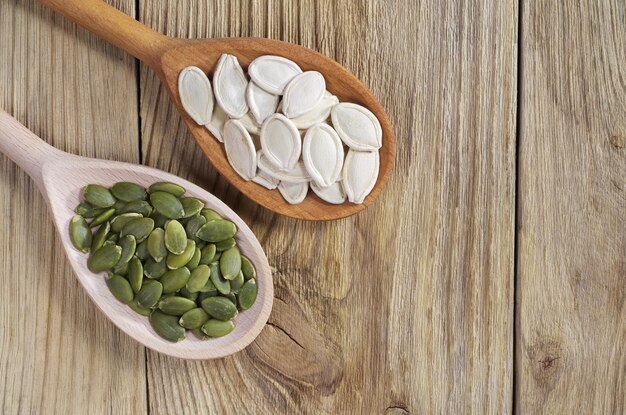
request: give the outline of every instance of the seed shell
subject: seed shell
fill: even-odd
[[[311,188],[318,197],[327,202],[333,204],[341,204],[345,202],[347,198],[341,182],[337,181],[329,186],[323,188],[318,186],[315,182],[311,182],[310,185]]]
[[[374,114],[366,108],[356,104],[350,103],[341,103],[334,106],[331,112],[331,116],[334,127],[342,141],[349,147],[354,150],[363,151],[374,151],[379,149],[382,145],[382,129],[378,120]]]
[[[286,86],[294,77],[303,72],[295,62],[282,57],[270,55],[264,55],[252,61],[248,67],[248,73],[252,80],[260,87],[271,94],[282,95]]]
[[[364,152],[352,150],[349,150],[344,164],[342,181],[343,187],[350,202],[359,204],[363,202],[366,197],[375,186],[379,171],[379,152]]]
[[[181,104],[189,116],[199,125],[205,125],[211,122],[214,104],[211,84],[207,76],[201,69],[194,66],[184,68],[180,73],[178,80],[178,87]]]
[[[263,124],[260,137],[261,147],[268,161],[276,168],[281,171],[288,171],[294,168],[300,157],[302,148],[302,144],[300,135],[295,125],[287,118],[283,115],[279,114],[273,114],[267,118]]]
[[[322,99],[326,90],[325,80],[322,74],[316,71],[308,71],[295,76],[287,85],[284,90],[284,94],[282,102],[282,112],[289,118],[296,117],[307,113],[316,107]]]
[[[257,151],[258,168],[270,176],[278,180],[293,183],[301,183],[308,182],[312,179],[306,170],[303,162],[299,160],[293,169],[285,172],[278,170],[273,164],[269,162],[262,150]]]
[[[213,243],[223,241],[233,237],[237,231],[236,225],[234,223],[227,220],[213,220],[208,222],[199,229],[196,235],[201,239],[207,242],[211,242]]]
[[[249,82],[246,93],[247,102],[251,112],[258,124],[262,124],[266,118],[275,112],[278,104],[279,99],[277,95],[268,92],[261,88],[254,82]]]
[[[246,90],[248,82],[246,77],[236,57],[232,55],[222,54],[217,64],[213,78],[213,86],[215,97],[218,103],[229,116],[235,118],[240,118],[248,112],[248,106],[246,100]]]
[[[250,135],[240,121],[236,120],[230,120],[225,124],[223,137],[226,154],[229,162],[234,170],[245,180],[251,180],[256,174],[257,166],[256,151]]]
[[[306,196],[308,191],[309,185],[308,183],[291,183],[283,181],[278,185],[278,189],[281,194],[286,201],[290,204],[295,205],[300,203],[304,200]]]
[[[344,157],[344,152],[342,143],[338,135],[333,128],[325,124],[317,124],[308,129],[304,138],[302,155],[305,167],[314,182],[321,187],[328,187],[339,179],[343,165]]]

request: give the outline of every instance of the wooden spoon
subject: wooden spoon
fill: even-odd
[[[275,212],[298,219],[315,220],[331,220],[353,215],[368,206],[379,196],[391,173],[395,158],[395,138],[388,118],[383,108],[370,91],[353,74],[333,60],[312,50],[296,45],[280,41],[256,38],[185,40],[167,37],[152,30],[125,14],[99,0],[40,0],[46,5],[149,65],[159,76],[169,92],[177,108],[203,152],[217,170],[233,185],[255,202]],[[326,80],[327,89],[343,102],[353,102],[364,106],[373,112],[379,120],[383,131],[383,145],[380,151],[380,171],[377,183],[362,205],[347,202],[341,205],[334,205],[324,202],[311,192],[301,204],[289,205],[276,190],[268,190],[255,183],[243,180],[228,163],[223,146],[203,127],[196,124],[186,113],[182,107],[178,91],[178,74],[186,66],[196,66],[210,74],[222,53],[235,55],[244,69],[256,58],[262,55],[279,55],[295,61],[304,71],[315,70],[323,74]]]
[[[48,203],[52,212],[54,221],[70,262],[82,286],[100,309],[111,321],[127,334],[147,347],[167,355],[188,359],[208,359],[224,357],[243,349],[254,340],[267,322],[273,304],[273,285],[271,271],[266,257],[258,241],[248,226],[229,208],[216,197],[192,183],[160,170],[134,164],[85,158],[65,153],[47,144],[9,115],[0,109],[0,150],[30,175]],[[112,296],[105,282],[106,274],[94,274],[86,267],[87,255],[75,249],[70,239],[69,224],[81,196],[83,187],[91,182],[108,186],[120,181],[132,181],[147,187],[154,182],[167,181],[176,183],[184,187],[190,195],[203,200],[205,204],[236,224],[238,231],[236,238],[241,251],[250,258],[257,268],[258,294],[254,306],[235,317],[235,330],[225,337],[202,341],[189,332],[187,338],[179,343],[168,342],[157,335],[150,326],[148,318],[137,314]]]

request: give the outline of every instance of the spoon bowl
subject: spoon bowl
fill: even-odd
[[[0,109],[0,151],[6,154],[31,176],[49,204],[61,241],[76,275],[84,289],[104,314],[124,332],[147,347],[167,355],[188,359],[210,359],[223,357],[243,349],[255,339],[269,318],[273,300],[273,285],[270,267],[260,244],[250,229],[237,214],[213,195],[192,183],[165,172],[145,166],[86,158],[68,154],[48,145],[5,112]],[[152,328],[147,317],[137,314],[126,305],[115,299],[106,285],[106,273],[95,274],[88,270],[86,263],[88,256],[74,248],[69,233],[69,224],[82,195],[82,190],[87,184],[94,183],[110,186],[119,181],[135,182],[147,188],[152,183],[166,181],[182,185],[186,190],[186,194],[203,200],[207,206],[236,224],[238,230],[236,239],[242,253],[251,259],[257,269],[258,292],[256,301],[251,308],[240,313],[235,319],[235,330],[223,337],[203,341],[188,333],[186,339],[177,343],[168,342],[157,335]]]
[[[380,195],[391,173],[395,160],[395,137],[388,118],[382,106],[364,84],[350,72],[335,61],[311,49],[281,41],[258,38],[242,38],[186,40],[167,37],[156,32],[100,0],[41,0],[41,2],[148,64],[160,77],[193,136],[207,158],[224,177],[250,199],[270,210],[293,218],[309,220],[334,220],[352,215],[366,208]],[[292,206],[284,200],[278,191],[267,189],[253,182],[243,180],[229,164],[223,146],[206,128],[195,123],[186,113],[182,106],[178,92],[178,77],[181,70],[188,66],[197,66],[211,76],[219,57],[224,53],[236,56],[244,70],[254,58],[264,55],[278,55],[296,62],[303,71],[318,71],[324,75],[327,89],[339,98],[340,102],[351,102],[364,106],[374,113],[381,124],[383,135],[383,144],[380,150],[380,169],[376,185],[362,204],[345,203],[340,205],[329,204],[310,192],[302,203]]]

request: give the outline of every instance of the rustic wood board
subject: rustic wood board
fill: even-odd
[[[0,294],[0,414],[42,413],[145,413],[147,409],[145,359],[145,349],[116,329],[93,305],[74,277],[57,237],[46,205],[33,182],[7,158],[0,155],[0,230],[3,237],[0,246],[0,270],[3,285]],[[82,155],[137,162],[138,152],[136,63],[129,57],[30,0],[3,0],[0,4],[0,106],[50,143],[65,151]],[[134,13],[134,1],[117,0],[112,3],[128,13]]]
[[[626,237],[626,3],[622,0],[567,2],[522,2],[522,75],[520,93],[518,220],[517,228],[518,250],[516,305],[517,316],[516,345],[516,400],[518,413],[595,413],[618,414],[626,411]]]
[[[329,223],[307,223],[276,216],[246,200],[208,165],[175,111],[157,77],[143,65],[140,72],[143,162],[200,183],[238,211],[257,233],[275,270],[276,298],[271,321],[251,348],[221,361],[183,362],[148,352],[148,388],[151,413],[453,413],[464,411],[504,413],[512,410],[514,204],[517,46],[517,2],[397,2],[392,8],[387,1],[311,2],[237,1],[139,1],[139,20],[160,31],[178,37],[262,36],[299,43],[335,58],[367,83],[387,109],[399,141],[396,171],[380,200],[356,217]]]

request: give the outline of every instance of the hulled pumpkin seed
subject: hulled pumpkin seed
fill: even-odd
[[[137,218],[127,223],[122,229],[120,236],[133,235],[138,243],[140,243],[147,239],[154,227],[154,221],[150,218]]]
[[[151,257],[145,261],[144,268],[144,274],[147,278],[154,279],[160,279],[168,270],[166,263],[166,261],[157,262]]]
[[[186,285],[187,290],[192,293],[200,291],[207,283],[210,279],[210,268],[206,265],[200,265],[192,271],[190,278]]]
[[[238,296],[239,305],[241,309],[246,310],[250,308],[254,303],[256,299],[257,293],[257,287],[255,279],[251,279],[246,282],[240,290]]]
[[[150,194],[150,201],[153,207],[161,214],[169,219],[179,219],[183,217],[185,212],[182,204],[178,198],[170,193],[164,192],[155,192]]]
[[[217,290],[214,289],[213,291],[205,292],[199,292],[198,295],[196,302],[201,306],[201,301],[206,298],[210,297],[214,297],[218,295],[218,294]]]
[[[151,194],[155,192],[166,192],[178,197],[182,196],[185,192],[185,190],[182,186],[169,182],[160,182],[152,184],[149,188],[147,192]]]
[[[232,237],[237,233],[237,229],[234,223],[227,220],[212,220],[203,225],[196,234],[202,240],[213,243],[223,241]]]
[[[131,201],[127,203],[121,208],[120,213],[138,213],[145,217],[147,217],[151,215],[153,211],[153,207],[146,201],[134,200],[136,201]]]
[[[195,329],[199,328],[208,321],[209,315],[201,308],[195,308],[190,310],[183,314],[179,320],[179,325],[187,329]]]
[[[179,290],[184,287],[188,281],[190,277],[190,272],[187,268],[183,267],[178,269],[168,271],[161,277],[160,281],[163,286],[163,293],[173,293]]]
[[[219,220],[223,219],[221,215],[220,215],[215,211],[211,209],[207,208],[205,208],[201,210],[201,215],[205,218],[207,223],[208,222],[214,220]]]
[[[101,224],[108,220],[115,214],[115,208],[111,208],[106,210],[94,218],[94,220],[90,223],[90,227],[93,228],[100,225]]]
[[[182,287],[184,288],[180,289],[179,293],[186,298],[187,298],[193,301],[196,301],[199,293],[196,292],[194,293],[189,292],[186,287]]]
[[[231,287],[231,291],[234,292],[238,292],[245,282],[245,279],[242,271],[240,271],[234,279],[230,281]]]
[[[214,244],[210,244],[206,246],[206,247],[202,249],[201,254],[200,264],[205,264],[207,265],[213,262],[216,254],[216,247]]]
[[[132,301],[128,303],[128,306],[134,311],[139,314],[144,316],[148,316],[151,314],[152,310],[148,308],[146,308],[140,305],[137,300],[137,296]]]
[[[118,261],[118,262],[113,268],[113,273],[119,275],[123,276],[127,276],[128,272],[128,262],[124,262]],[[105,244],[107,243],[109,242],[105,242]]]
[[[228,294],[222,295],[222,298],[225,298],[229,300],[233,305],[237,306],[237,297],[232,291]]]
[[[218,242],[215,244],[216,248],[217,251],[220,252],[225,251],[235,246],[236,242],[234,238],[230,238],[223,241]]]
[[[222,253],[223,252],[216,252],[215,256],[214,257],[212,262],[218,262],[220,260]]]
[[[93,237],[89,226],[86,221],[83,217],[79,215],[75,215],[72,219],[70,223],[70,229],[72,241],[75,247],[79,250],[85,253],[88,252],[92,244]]]
[[[115,217],[111,221],[111,230],[114,232],[121,232],[124,226],[131,221],[135,219],[142,218],[142,214],[131,212],[129,213],[123,213]]]
[[[231,280],[235,278],[241,269],[241,256],[239,251],[237,247],[233,247],[223,252],[219,262],[220,266],[220,270],[225,280]]]
[[[115,197],[111,193],[106,187],[100,185],[94,184],[90,184],[85,187],[84,192],[84,196],[85,200],[95,207],[102,208],[108,208],[114,205],[116,201]]]
[[[153,211],[151,215],[150,216],[155,222],[155,228],[164,228],[168,220],[165,216],[161,215],[159,212]]]
[[[154,310],[150,315],[150,322],[152,327],[158,335],[167,340],[173,342],[179,342],[185,338],[185,329],[178,324],[178,317],[168,315],[158,310]]]
[[[123,213],[122,212],[123,207],[126,205],[126,202],[119,200],[118,199],[112,207],[115,209],[116,213],[117,214]]]
[[[190,261],[193,256],[195,252],[196,246],[194,240],[187,240],[187,244],[185,250],[179,255],[174,254],[170,253],[167,257],[167,267],[172,270],[180,268],[186,265]]]
[[[117,275],[112,275],[106,282],[109,289],[114,296],[120,301],[124,303],[128,303],[132,301],[134,294],[130,284],[124,277]]]
[[[211,337],[221,337],[226,335],[230,333],[234,330],[234,323],[231,321],[222,321],[214,319],[211,319],[202,325],[201,330],[207,335]]]
[[[136,238],[132,235],[127,235],[122,237],[118,245],[122,247],[122,251],[120,259],[118,264],[126,263],[130,261],[134,254],[136,250]]]
[[[117,244],[119,240],[119,234],[109,234],[105,242],[110,242],[114,244]]]
[[[111,187],[111,193],[119,200],[126,202],[137,200],[145,200],[147,196],[146,191],[143,187],[137,184],[128,182],[118,182]]]
[[[112,245],[104,245],[93,253],[87,262],[88,269],[92,272],[97,273],[112,269],[118,262],[121,256],[122,248],[116,245],[110,244]]]
[[[136,250],[135,254],[140,260],[145,261],[148,259],[149,255],[147,247],[147,240],[144,240],[144,241],[138,244]]]
[[[185,197],[180,199],[182,205],[184,210],[183,218],[189,218],[199,214],[204,207],[204,203],[200,200],[196,198],[192,197]]]
[[[217,296],[219,297],[209,297],[204,299],[201,304],[203,309],[212,317],[224,321],[230,320],[237,315],[237,308],[235,304],[230,300],[226,298]]]
[[[178,255],[182,254],[187,246],[187,238],[186,233],[183,227],[179,222],[175,220],[170,220],[165,226],[165,230],[164,239],[165,245],[169,252]]]
[[[199,340],[207,340],[211,338],[211,336],[209,336],[200,329],[193,329],[192,332]]]
[[[106,208],[96,208],[87,202],[81,202],[77,207],[74,212],[85,218],[92,218],[97,216],[106,210]]]
[[[196,246],[194,253],[191,259],[186,265],[186,266],[190,271],[194,271],[199,265],[199,264],[201,257],[201,250]]]
[[[152,280],[144,281],[141,288],[137,294],[136,298],[139,305],[146,308],[153,308],[157,304],[163,293],[163,285],[158,281]]]
[[[230,293],[231,288],[230,287],[230,281],[223,278],[220,269],[219,264],[214,262],[209,265],[210,271],[211,269],[211,274],[210,278],[212,282],[218,291],[222,294],[226,294]]]
[[[168,251],[165,245],[165,231],[161,228],[155,228],[152,232],[148,238],[148,252],[156,262],[160,262],[168,255]]]
[[[172,296],[159,301],[158,307],[163,313],[176,316],[180,316],[190,310],[196,308],[196,303],[192,300],[184,297],[176,296]]]
[[[217,290],[210,278],[208,279],[206,283],[199,291],[201,293],[214,293],[216,296],[217,294]]]
[[[254,266],[247,256],[241,255],[241,269],[243,273],[245,280],[248,280],[252,278],[256,278],[256,270]]]
[[[144,273],[143,266],[141,261],[138,257],[133,257],[128,264],[128,271],[127,278],[134,293],[137,294],[140,290],[142,286]]]
[[[197,215],[189,219],[189,220],[185,226],[185,230],[188,238],[193,240],[197,243],[201,240],[196,236],[196,232],[206,223],[206,219],[201,215]]]

